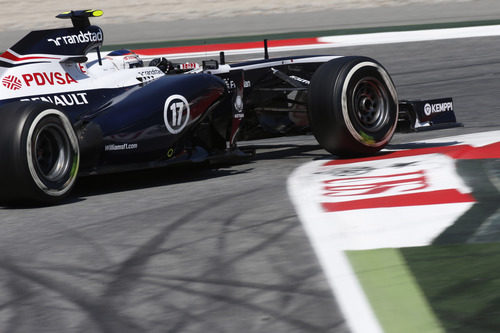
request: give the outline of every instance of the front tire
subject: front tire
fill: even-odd
[[[51,104],[45,103],[15,102],[4,106],[0,110],[0,117],[3,121],[0,125],[0,145],[2,160],[0,167],[0,200],[9,203],[27,203],[34,202],[46,204],[58,203],[67,196],[73,187],[77,177],[80,159],[78,139],[68,118],[62,111]]]
[[[333,154],[340,156],[355,156],[372,155],[384,147],[392,137],[396,128],[398,115],[398,101],[396,89],[387,71],[375,60],[365,57],[341,57],[330,61],[320,66],[313,76],[309,91],[309,115],[311,127],[314,135],[323,148]]]

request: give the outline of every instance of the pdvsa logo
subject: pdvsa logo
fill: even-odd
[[[22,88],[22,83],[20,79],[15,76],[11,75],[7,76],[2,79],[2,84],[9,89],[14,90],[18,90]]]
[[[40,72],[36,73],[22,74],[21,79],[13,75],[6,76],[2,80],[3,85],[9,89],[13,90],[17,90],[23,88],[23,82],[27,87],[38,86],[46,86],[67,85],[71,84],[78,83],[69,73],[51,72]]]
[[[22,78],[27,87],[34,86],[41,86],[52,85],[50,86],[59,85],[66,85],[74,83],[79,83],[68,74],[70,73],[50,72],[41,72],[37,73],[22,74]]]

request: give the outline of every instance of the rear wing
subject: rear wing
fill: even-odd
[[[55,61],[62,62],[60,61],[72,60],[78,62],[86,61],[85,55],[92,50],[99,49],[102,45],[104,36],[102,30],[97,26],[90,25],[89,17],[97,17],[102,15],[102,11],[89,10],[91,11],[73,11],[59,14],[57,18],[71,19],[74,27],[33,31],[29,33],[12,47],[0,55],[0,67],[10,67],[29,64]]]

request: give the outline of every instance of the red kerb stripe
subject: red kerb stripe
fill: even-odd
[[[332,160],[325,163],[325,166],[340,165],[360,162],[381,160],[393,158],[414,156],[437,153],[445,154],[455,159],[487,159],[500,158],[500,142],[499,142],[481,147],[475,147],[468,145],[456,145],[436,147],[413,149],[391,152],[381,152],[378,156],[364,158],[350,159],[344,159]]]
[[[135,50],[133,51],[139,54],[146,55],[169,54],[185,53],[204,52],[231,50],[236,50],[258,48],[264,48],[263,40],[257,42],[236,43],[222,44],[199,45],[189,46],[158,48]],[[298,39],[276,40],[268,40],[268,47],[292,46],[301,45],[320,44],[317,38],[302,38]]]
[[[326,212],[334,212],[352,210],[376,208],[380,208],[416,206],[442,204],[474,202],[476,201],[471,195],[460,193],[459,191],[452,189],[447,190],[443,190],[391,196],[381,197],[369,199],[356,200],[343,202],[326,202],[320,203]]]

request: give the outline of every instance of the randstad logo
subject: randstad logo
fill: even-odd
[[[78,34],[57,37],[54,39],[47,39],[48,42],[53,42],[57,46],[61,46],[61,44],[69,45],[82,43],[95,42],[101,42],[103,39],[103,35],[101,29],[97,32],[89,32],[91,31],[84,32],[82,31]]]

